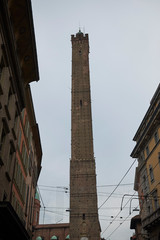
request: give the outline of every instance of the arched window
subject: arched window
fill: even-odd
[[[54,235],[51,237],[51,240],[58,240],[58,237]]]
[[[38,240],[42,240],[42,238],[43,237],[39,236],[35,239]]]

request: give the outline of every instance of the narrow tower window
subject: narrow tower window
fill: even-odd
[[[82,217],[84,221],[85,219],[85,214],[83,212],[83,217]]]
[[[80,100],[80,105],[82,108],[82,100]]]

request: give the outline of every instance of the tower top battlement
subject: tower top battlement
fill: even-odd
[[[85,33],[81,32],[80,28],[78,34],[77,32],[75,36],[74,34],[72,35],[71,36],[71,41],[75,40],[73,41],[77,40],[81,40],[84,39],[88,40],[88,34],[83,34]]]

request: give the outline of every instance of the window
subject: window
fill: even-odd
[[[158,132],[155,132],[154,136],[155,142],[155,144],[157,144],[159,140]]]
[[[15,171],[14,174],[14,179],[16,182],[17,178],[18,166],[18,161],[16,157]]]
[[[25,109],[24,107],[21,113],[22,121],[24,120]]]
[[[82,100],[80,100],[80,105],[82,108]]]
[[[0,137],[0,151],[2,151],[3,145],[5,141],[6,136],[9,132],[9,130],[5,119],[1,120],[3,121],[3,125],[2,130]]]
[[[5,66],[3,57],[2,56],[0,63],[0,79],[1,77],[1,76],[3,69]]]
[[[12,87],[10,86],[8,93],[8,95],[7,104],[5,106],[8,119],[11,120],[12,117],[14,117],[14,113],[13,109],[14,99],[15,98]],[[11,81],[11,78],[10,79]]]
[[[27,117],[26,116],[25,127],[25,133],[27,138],[28,138],[29,130],[29,122]]]
[[[145,159],[144,150],[141,154],[142,160],[145,161]]]
[[[10,86],[8,94],[7,106],[9,106],[9,104],[12,94],[12,90]]]
[[[3,127],[0,140],[0,150],[1,150],[5,139],[6,133],[4,129]]]
[[[39,220],[39,211],[37,211],[36,214],[36,223],[38,226]]]
[[[24,177],[23,178],[23,184],[22,191],[22,195],[23,201],[25,199],[26,191],[26,183]]]
[[[25,151],[26,151],[24,142],[23,140],[22,146],[22,150],[21,154],[23,163],[24,163],[25,155]]]
[[[20,127],[19,130],[18,143],[19,148],[20,150],[21,141],[21,137],[22,133]]]
[[[157,210],[159,206],[158,202],[157,189],[156,192],[155,190],[153,194],[152,194],[154,202],[154,206],[155,210]]]
[[[25,170],[27,173],[28,169],[28,156],[26,148],[26,145],[25,145],[23,140],[22,147],[22,152],[21,153],[23,166],[25,167]]]
[[[146,160],[145,159],[144,153],[143,151],[140,155],[139,160],[140,164],[141,163]]]
[[[144,174],[143,178],[143,182],[144,190],[146,190],[147,186],[146,180],[146,176]]]
[[[33,208],[32,206],[33,202],[33,196],[31,200],[30,211],[30,225],[32,222],[32,216],[33,210],[32,212]]]
[[[36,187],[37,177],[37,169],[35,165],[35,162],[33,165],[33,176],[32,174],[33,178],[32,176],[33,182],[33,186]]]
[[[152,213],[151,212],[151,207],[149,205],[147,208],[148,210],[148,214]]]
[[[147,157],[148,157],[150,153],[149,148],[149,146],[146,147],[146,151]]]
[[[31,176],[32,163],[33,159],[33,154],[32,150],[30,150],[29,154],[28,165],[28,169]]]
[[[15,113],[14,123],[14,127],[13,127],[17,138],[17,134],[19,121],[17,110]]]
[[[7,172],[10,173],[11,166],[13,158],[15,152],[15,148],[13,142],[10,142],[10,148],[9,153],[9,157],[7,161]]]
[[[7,199],[7,195],[5,191],[4,192],[3,197],[3,201],[6,201]]]
[[[17,172],[16,170],[17,174],[15,177],[16,177],[16,183],[19,188],[20,182],[20,167],[18,163],[17,165]]]
[[[154,182],[154,178],[153,169],[151,165],[149,167],[149,171],[151,182],[151,183]]]
[[[28,140],[29,146],[31,149],[32,139],[32,132],[30,130],[28,133]]]
[[[27,190],[26,199],[26,203],[25,214],[27,214],[28,208],[29,194],[29,186],[27,186]]]
[[[160,166],[160,151],[158,154],[158,160]]]
[[[12,197],[12,205],[15,210],[15,203],[16,199],[15,196],[15,192],[13,190]]]

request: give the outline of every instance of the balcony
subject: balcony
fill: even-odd
[[[158,224],[160,221],[160,206],[159,208],[148,216],[143,219],[142,220],[142,227],[146,230],[147,230]]]

